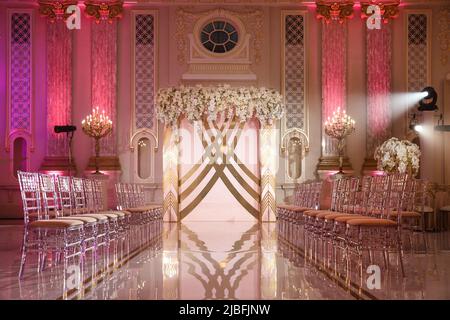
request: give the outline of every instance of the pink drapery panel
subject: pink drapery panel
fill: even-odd
[[[346,38],[347,34],[346,29],[346,24],[335,21],[327,22],[323,19],[322,26],[322,133],[322,156],[332,156],[337,155],[336,144],[333,140],[326,136],[323,130],[323,126],[328,117],[331,117],[334,111],[339,107],[345,111],[346,105]]]
[[[101,145],[100,152],[101,156],[116,156],[116,128],[117,124],[116,113],[116,87],[117,53],[117,20],[110,23],[106,21],[101,21],[98,23],[92,21],[92,28],[91,57],[92,65],[92,107],[98,107],[106,113],[113,122],[113,131],[106,137],[101,140]]]
[[[47,156],[53,157],[64,156],[68,156],[68,143],[66,135],[61,133],[58,134],[54,133],[54,125],[62,125],[71,124],[72,95],[71,91],[72,83],[72,35],[64,21],[57,20],[55,23],[47,22],[47,112],[48,116],[47,125]]]
[[[375,148],[391,136],[391,121],[390,98],[391,72],[391,32],[389,24],[383,24],[381,29],[367,30],[367,102],[367,158],[373,158]]]

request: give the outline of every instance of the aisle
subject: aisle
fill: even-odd
[[[116,271],[111,280],[100,285],[86,296],[87,299],[352,299],[353,297],[337,285],[331,282],[327,276],[313,267],[305,265],[303,261],[291,262],[280,253],[277,248],[276,223],[228,222],[190,222],[179,225],[165,224],[161,250],[147,250],[132,260],[125,266]]]

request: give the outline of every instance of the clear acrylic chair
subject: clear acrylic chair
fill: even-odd
[[[63,258],[63,291],[65,296],[67,293],[67,278],[65,272],[67,271],[69,260],[77,260],[78,270],[78,290],[81,286],[83,277],[83,249],[84,233],[83,222],[77,220],[49,219],[49,208],[42,207],[42,202],[39,178],[39,174],[18,171],[18,177],[24,213],[24,234],[19,275],[19,279],[23,276],[28,252],[36,252],[38,255],[38,272],[42,271],[45,256],[49,253],[56,254],[62,254]]]

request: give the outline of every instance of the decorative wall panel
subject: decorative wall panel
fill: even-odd
[[[134,66],[135,88],[134,96],[135,102],[135,129],[153,129],[155,122],[154,98],[155,96],[155,17],[151,14],[135,14],[134,30],[135,34],[134,42],[135,46],[135,52],[134,56],[135,62]]]
[[[33,18],[31,10],[25,10],[13,9],[8,12],[8,50],[7,54],[8,58],[7,67],[8,65],[7,112],[7,122],[6,149],[9,151],[11,147],[11,142],[17,137],[21,136],[27,140],[27,144],[33,148],[32,140],[33,132],[32,113],[33,108],[32,87],[32,24]]]
[[[415,92],[420,91],[425,87],[430,84],[431,74],[430,64],[431,34],[431,11],[411,11],[406,14],[407,30],[407,92]]]
[[[11,130],[20,129],[30,131],[31,97],[31,20],[31,14],[27,13],[13,13],[11,16],[10,60],[11,92],[11,118],[10,126]]]
[[[306,12],[295,10],[282,11],[281,17],[282,43],[282,76],[282,93],[285,99],[285,106],[286,110],[284,118],[282,120],[282,129],[281,148],[285,158],[285,182],[297,182],[302,176],[303,161],[306,150],[307,151],[308,143],[300,143],[296,149],[286,148],[287,145],[291,145],[294,140],[303,142],[308,141],[308,113],[305,100],[306,84]],[[299,140],[293,136],[303,136],[304,139]],[[295,164],[292,163],[292,159],[296,159]],[[295,166],[295,170],[289,170]]]
[[[130,128],[130,147],[134,154],[135,171],[130,175],[134,177],[135,182],[146,183],[153,183],[155,174],[155,152],[158,147],[158,122],[156,118],[155,107],[155,97],[157,86],[157,57],[158,43],[157,39],[158,29],[158,18],[157,11],[149,10],[134,10],[132,17],[133,46],[132,49],[132,90],[133,94],[132,109],[132,122]],[[144,178],[140,173],[140,168],[143,162],[148,168],[148,175]],[[141,141],[146,141],[145,146]]]
[[[285,125],[286,129],[297,128],[307,132],[307,121],[305,105],[305,77],[306,73],[305,66],[305,15],[301,13],[287,12],[282,16],[283,30],[283,75],[283,96],[285,97],[286,113]]]

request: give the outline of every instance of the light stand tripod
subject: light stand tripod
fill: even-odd
[[[74,131],[70,131],[72,132],[66,132],[67,139],[68,143],[68,176],[70,177],[72,176],[71,172],[72,166],[72,142],[74,134]]]

